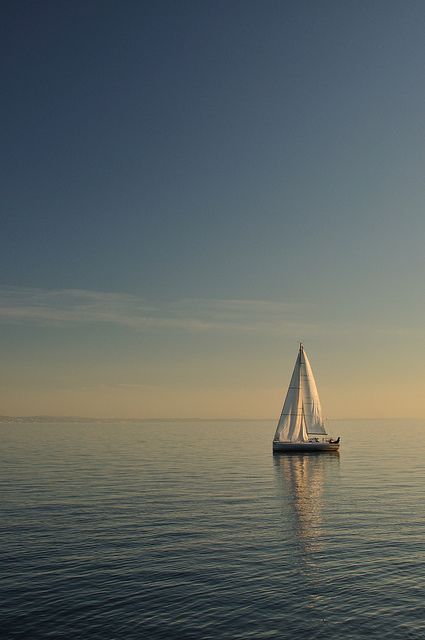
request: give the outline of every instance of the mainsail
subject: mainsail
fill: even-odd
[[[285,400],[274,438],[275,441],[288,442],[307,442],[310,435],[326,435],[326,430],[323,421],[320,402],[315,381],[311,367],[302,345],[301,344],[289,387]]]
[[[302,345],[300,346],[301,362],[301,384],[303,400],[303,407],[306,423],[307,433],[317,435],[327,435],[322,415],[322,410],[316,384],[310,363]]]

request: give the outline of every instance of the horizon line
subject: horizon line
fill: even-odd
[[[276,421],[276,417],[255,417],[251,418],[233,417],[129,417],[107,417],[87,416],[65,415],[60,416],[47,414],[36,414],[32,415],[0,415],[0,423],[9,422],[40,422],[44,421],[53,422],[103,422],[107,423],[116,422],[243,422]],[[325,422],[346,421],[362,421],[367,420],[371,421],[392,420],[424,420],[425,418],[405,417],[367,417],[346,417],[328,418]]]

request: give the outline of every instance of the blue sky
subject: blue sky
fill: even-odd
[[[105,0],[81,2],[2,2],[2,161],[0,322],[2,348],[0,413],[37,413],[141,416],[274,416],[278,411],[300,339],[304,340],[316,372],[329,416],[421,416],[423,331],[425,96],[423,76],[425,57],[425,5],[421,2],[117,2]]]

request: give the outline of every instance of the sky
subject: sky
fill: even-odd
[[[317,379],[326,418],[372,417],[425,418],[422,399],[425,380],[425,179],[425,3],[418,0],[222,1],[45,0],[41,2],[5,0],[0,4],[1,98],[0,405],[1,415],[68,415],[138,418],[278,418],[301,339],[304,344]]]

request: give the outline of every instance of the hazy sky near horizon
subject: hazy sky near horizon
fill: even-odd
[[[0,414],[42,414],[141,417],[269,417],[278,416],[301,338],[315,370],[327,417],[425,417],[422,399],[425,380],[424,238],[425,234],[425,4],[421,1],[258,1],[150,2],[101,0],[1,2],[2,138],[0,330]]]

